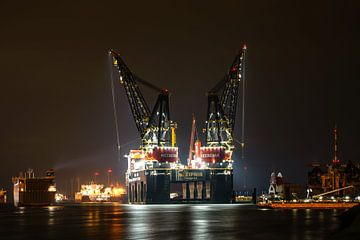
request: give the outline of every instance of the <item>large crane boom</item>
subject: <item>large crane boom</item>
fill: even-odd
[[[124,86],[125,91],[136,126],[142,139],[142,148],[147,149],[151,149],[157,146],[174,146],[175,142],[175,134],[174,130],[177,125],[170,120],[169,101],[169,94],[168,90],[163,90],[133,74],[122,59],[119,54],[112,50],[110,50],[110,54],[112,57],[112,64],[118,69],[120,83]],[[138,82],[159,92],[158,98],[151,113],[150,110],[138,86]]]
[[[244,45],[242,50],[235,58],[230,68],[227,76],[227,80],[225,84],[225,87],[221,96],[220,102],[223,109],[229,120],[229,127],[234,130],[236,115],[237,102],[238,98],[239,85],[241,80],[243,80],[245,68],[244,67],[246,49],[246,45]]]
[[[206,142],[207,146],[224,146],[227,150],[231,150],[234,148],[233,139],[233,133],[235,124],[237,104],[240,82],[243,78],[245,69],[245,60],[246,46],[244,45],[241,52],[236,56],[228,71],[227,75],[208,92],[208,105],[206,127]],[[223,88],[221,96],[219,97],[218,93],[221,88]]]
[[[120,84],[123,84],[133,117],[137,128],[142,138],[144,136],[147,125],[150,115],[150,110],[135,80],[135,77],[125,63],[121,58],[119,54],[112,50],[109,50],[113,60],[113,65],[118,68]]]

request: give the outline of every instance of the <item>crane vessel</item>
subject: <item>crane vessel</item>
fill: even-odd
[[[233,199],[233,171],[234,131],[237,106],[239,95],[239,88],[243,89],[245,80],[245,60],[246,46],[244,45],[240,52],[236,56],[225,77],[213,88],[207,92],[208,102],[205,126],[205,142],[203,146],[198,137],[195,138],[196,127],[195,120],[193,116],[189,155],[187,164],[182,164],[179,158],[179,151],[176,141],[176,133],[177,123],[170,118],[169,90],[158,87],[138,77],[131,71],[117,52],[110,50],[112,84],[119,82],[124,88],[127,97],[134,121],[141,139],[141,144],[138,149],[133,149],[127,154],[128,164],[126,175],[126,181],[129,203],[217,203],[230,203]],[[138,83],[147,86],[158,92],[156,103],[151,111],[141,92]],[[241,144],[243,148],[243,138]]]

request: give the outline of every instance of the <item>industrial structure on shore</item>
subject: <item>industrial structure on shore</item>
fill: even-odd
[[[323,171],[320,164],[313,164],[313,168],[308,174],[308,181],[306,190],[299,185],[299,188],[293,188],[291,191],[291,185],[288,192],[286,186],[283,182],[281,172],[277,176],[273,172],[270,181],[269,194],[260,196],[258,206],[266,208],[281,208],[285,209],[304,208],[308,209],[313,208],[323,209],[350,208],[360,204],[360,164],[355,164],[350,161],[343,165],[338,157],[338,131],[336,126],[333,131],[333,158],[331,163],[326,166],[326,171]],[[307,196],[301,199],[297,197],[304,194]]]
[[[342,163],[339,158],[338,153],[338,131],[336,126],[333,130],[333,157],[332,161],[323,168],[322,168],[320,164],[313,164],[313,168],[308,174],[308,187],[314,195],[332,191],[332,195],[340,197],[345,196],[353,196],[355,197],[360,195],[360,163],[355,163],[349,160],[347,163]],[[351,185],[353,187],[346,188]],[[343,189],[338,191],[337,189]]]
[[[208,92],[207,119],[205,123],[205,143],[203,147],[196,133],[195,119],[193,116],[189,155],[187,164],[182,164],[179,158],[179,150],[176,144],[176,132],[177,124],[170,118],[169,91],[165,89],[161,89],[139,78],[130,71],[118,53],[110,49],[109,53],[113,67],[111,71],[112,77],[112,90],[114,99],[114,74],[124,87],[134,120],[142,141],[139,149],[130,150],[128,157],[128,169],[126,173],[127,190],[129,203],[164,203],[179,202],[183,203],[190,202],[229,203],[233,201],[233,171],[234,131],[238,98],[242,95],[242,115],[244,116],[245,57],[246,50],[245,44],[241,51],[236,57],[223,80]],[[158,98],[151,112],[139,88],[138,82],[159,92]],[[116,107],[114,100],[114,110],[117,133],[118,134]],[[244,140],[242,135],[241,146],[244,147]],[[243,91],[239,95],[239,87]],[[119,139],[117,148],[120,148]]]
[[[29,169],[24,173],[21,172],[19,176],[11,178],[13,182],[13,186],[14,206],[47,206],[53,204],[55,201],[56,188],[55,181],[55,175],[52,169],[48,170],[45,177],[36,177],[32,169]]]
[[[269,198],[274,199],[280,199],[285,200],[287,201],[296,199],[297,200],[305,197],[305,186],[304,186],[300,184],[288,183],[284,181],[282,173],[280,171],[276,176],[275,172],[272,172],[271,175],[270,180],[270,184],[269,188],[268,193]]]

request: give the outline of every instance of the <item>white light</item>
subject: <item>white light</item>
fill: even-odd
[[[56,187],[54,186],[49,186],[48,191],[51,192],[56,192]]]
[[[178,193],[170,193],[170,199],[174,199],[174,198],[178,197]]]

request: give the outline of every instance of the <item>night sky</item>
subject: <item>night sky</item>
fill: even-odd
[[[235,152],[235,188],[239,189],[244,185],[243,166],[247,166],[246,186],[263,188],[267,187],[271,171],[281,171],[286,182],[305,183],[309,165],[313,162],[327,163],[331,161],[331,130],[336,122],[339,129],[340,161],[360,162],[359,92],[360,68],[360,1],[218,1],[214,3],[207,1],[143,1],[111,1],[71,1],[68,5],[63,1],[0,1],[0,77],[1,81],[0,156],[0,186],[10,190],[11,177],[30,167],[40,176],[48,168],[56,169],[58,188],[62,191],[69,189],[70,180],[79,176],[82,183],[90,181],[95,171],[100,172],[99,180],[106,182],[106,169],[112,168],[118,181],[124,182],[125,158],[118,159],[116,151],[116,135],[113,115],[107,50],[112,48],[119,52],[132,71],[142,78],[160,87],[168,88],[171,92],[171,118],[178,123],[177,137],[182,160],[186,161],[190,132],[192,112],[196,114],[199,129],[203,128],[207,104],[206,94],[224,75],[243,43],[248,45],[246,68],[246,143],[245,162],[240,162],[239,151]],[[116,89],[123,156],[129,149],[139,147],[138,134],[122,86],[118,85]],[[143,86],[142,90],[150,107],[154,105],[157,93]],[[235,135],[239,136],[240,124],[235,127]]]

